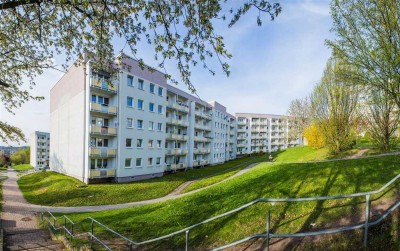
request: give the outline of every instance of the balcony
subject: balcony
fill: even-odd
[[[200,111],[195,111],[195,115],[197,116],[205,119],[210,120],[212,119],[212,116],[208,113]]]
[[[246,123],[247,122],[243,120],[241,121],[236,122],[239,124],[237,125],[245,125]]]
[[[193,162],[193,166],[202,166],[207,165],[209,164],[208,160],[196,160]]]
[[[91,179],[98,178],[102,178],[115,177],[116,171],[117,170],[113,169],[109,168],[111,169],[91,169],[90,172],[90,177]]]
[[[199,130],[211,131],[211,130],[210,126],[205,125],[197,123],[195,123],[194,127]]]
[[[185,163],[177,163],[175,164],[167,164],[166,167],[166,171],[170,171],[174,170],[187,168],[187,164]]]
[[[195,136],[194,139],[194,141],[203,142],[211,142],[211,137],[207,137]]]
[[[241,144],[237,144],[237,147],[246,147],[246,144],[245,144],[239,143]]]
[[[165,152],[166,155],[186,155],[188,153],[187,149],[184,149],[177,148],[173,149],[166,149]]]
[[[105,135],[109,136],[113,136],[117,135],[117,129],[113,127],[108,127],[94,126],[90,126],[90,133],[92,134]]]
[[[171,102],[170,101],[167,105],[168,108],[175,109],[182,112],[187,113],[189,112],[189,107],[187,105]]]
[[[108,83],[105,81],[97,79],[90,78],[90,87],[94,88],[98,90],[104,91],[106,92],[117,93],[117,86],[116,84]]]
[[[176,119],[171,118],[167,118],[167,123],[170,124],[181,126],[187,127],[189,124],[189,122],[187,121]]]
[[[90,147],[89,150],[89,155],[92,157],[115,157],[116,155],[116,149],[108,148],[100,148]]]
[[[106,114],[115,115],[117,114],[117,107],[115,106],[106,105],[92,102],[90,104],[90,111],[95,112]]]
[[[237,131],[238,133],[242,132],[246,132],[247,130],[247,129],[243,127],[244,128],[238,128]]]
[[[166,139],[169,140],[175,140],[186,141],[188,140],[188,136],[186,135],[175,134],[171,133],[167,133],[166,135]]]
[[[195,148],[194,150],[194,154],[207,154],[211,153],[211,149],[205,148]]]

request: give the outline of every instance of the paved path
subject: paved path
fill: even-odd
[[[17,172],[13,170],[7,170],[6,173],[8,178],[3,183],[3,210],[1,217],[2,228],[4,229],[5,237],[6,250],[63,250],[64,246],[60,242],[51,240],[48,230],[41,230],[38,225],[36,215],[23,196],[17,184]]]

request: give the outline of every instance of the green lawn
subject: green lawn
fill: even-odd
[[[142,241],[175,231],[228,211],[258,198],[265,197],[301,197],[346,194],[374,190],[378,188],[400,173],[399,161],[400,156],[386,156],[379,157],[351,160],[316,163],[264,163],[255,167],[246,174],[202,191],[182,198],[155,204],[123,209],[92,213],[70,214],[72,218],[77,221],[89,216],[93,217],[114,229],[137,241]],[[341,223],[340,219],[348,217],[359,218],[364,212],[362,199],[291,203],[278,203],[274,205],[267,203],[257,204],[238,213],[204,225],[191,231],[189,245],[198,249],[203,249],[240,239],[248,235],[265,231],[265,217],[268,207],[271,211],[271,231],[277,233],[304,231],[316,228],[322,228]],[[184,246],[183,235],[166,240],[148,248],[153,249],[178,249]],[[397,190],[392,188],[388,193],[379,196],[373,196],[372,207],[387,197],[391,197]],[[101,229],[96,227],[96,233],[101,233]],[[89,225],[84,225],[83,229],[88,229]]]
[[[15,170],[19,172],[28,170],[33,169],[33,165],[32,167],[30,164],[19,164],[21,165],[16,165],[12,167]]]
[[[96,205],[114,204],[145,200],[161,197],[167,195],[184,182],[195,179],[223,173],[238,165],[242,168],[253,162],[257,162],[268,159],[266,154],[261,156],[249,157],[233,160],[226,163],[199,169],[190,170],[169,175],[160,178],[121,184],[110,183],[106,184],[96,184],[86,185],[78,180],[65,175],[53,172],[39,172],[21,177],[18,181],[19,186],[28,202],[41,205],[62,206],[73,206]]]

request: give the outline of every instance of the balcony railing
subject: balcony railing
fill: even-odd
[[[246,147],[246,144],[237,144],[237,147]]]
[[[210,137],[206,137],[196,136],[194,137],[194,141],[207,142],[211,142],[211,138]]]
[[[96,79],[91,78],[90,81],[90,85],[91,87],[115,93],[117,92],[117,86],[116,84],[108,83],[107,82],[102,80]]]
[[[187,149],[184,149],[177,148],[173,149],[166,149],[165,152],[166,155],[186,155],[188,153]]]
[[[194,150],[194,154],[207,154],[211,152],[211,149],[205,148],[195,148]]]
[[[117,134],[117,129],[113,127],[109,127],[95,126],[90,126],[90,133],[93,134],[107,135],[114,136]]]
[[[179,163],[175,164],[166,164],[166,171],[170,171],[174,170],[187,168],[187,164],[185,163]]]
[[[199,111],[195,111],[195,115],[206,119],[211,120],[212,118],[213,117],[209,114],[205,112]]]
[[[189,122],[187,121],[176,119],[171,118],[167,118],[167,123],[170,124],[178,125],[187,127],[189,124]]]
[[[200,166],[207,165],[209,164],[208,160],[196,160],[193,162],[193,166]]]
[[[113,106],[107,105],[91,102],[90,105],[90,111],[104,113],[115,115],[117,112],[117,107]]]
[[[185,105],[171,102],[170,101],[167,105],[167,107],[179,110],[179,111],[187,113],[189,112],[189,107]]]
[[[201,130],[210,131],[211,131],[211,127],[209,126],[197,123],[195,123],[194,127],[197,129]]]
[[[116,155],[116,149],[108,148],[100,148],[90,147],[89,150],[89,154],[90,156],[103,157],[115,157]]]
[[[90,177],[91,179],[98,178],[102,178],[115,177],[116,171],[117,170],[113,169],[109,168],[110,169],[91,169],[90,172]]]
[[[177,140],[186,141],[188,140],[188,136],[186,135],[175,134],[171,133],[167,133],[166,135],[166,139],[169,140]]]

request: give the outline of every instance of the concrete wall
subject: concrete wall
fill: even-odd
[[[85,102],[85,81],[84,66],[73,66],[68,71],[57,83],[51,90],[50,95],[50,146],[50,169],[57,172],[64,173],[82,180],[84,179],[83,167],[84,165],[84,144],[86,140],[84,137],[85,123],[85,108],[87,105]]]

